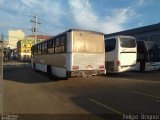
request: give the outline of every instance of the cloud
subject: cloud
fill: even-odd
[[[137,5],[142,6],[148,5],[154,0],[137,0]]]
[[[0,7],[4,5],[4,0],[0,0]]]
[[[29,17],[28,17],[21,15],[23,14],[26,15],[34,16],[35,14],[38,16],[38,20],[43,24],[39,25],[38,24],[38,28],[44,33],[54,35],[64,31],[68,28],[79,28],[98,31],[106,33],[110,33],[115,32],[126,29],[125,25],[131,21],[133,17],[137,15],[134,10],[134,9],[130,7],[122,8],[113,8],[106,12],[105,11],[103,16],[98,15],[92,4],[92,0],[72,0],[64,1],[68,4],[63,3],[65,2],[60,0],[19,0],[18,2],[14,0],[7,0],[9,1],[5,1],[4,8],[8,9],[6,12],[2,11],[0,12],[4,14],[9,14],[3,17],[7,20],[0,20],[1,23],[6,23],[4,24],[13,25],[14,23],[14,27],[19,26],[26,27],[30,28],[32,25],[29,21],[33,18]],[[16,14],[15,13],[15,12],[19,13],[23,13],[22,14]],[[30,32],[26,30],[27,34]],[[3,28],[0,28],[1,32]],[[0,4],[2,0],[0,0]]]
[[[1,14],[5,13],[6,14],[10,14],[5,16],[4,16],[6,20],[7,23],[8,21],[8,25],[13,25],[11,24],[16,23],[18,22],[21,23],[23,23],[20,21],[25,21],[26,23],[21,24],[22,27],[28,25],[29,28],[32,24],[28,21],[30,21],[31,17],[30,18],[25,16],[26,15],[32,16],[36,15],[38,16],[38,20],[43,24],[39,25],[39,29],[43,28],[43,32],[50,33],[48,34],[53,34],[57,33],[57,30],[55,28],[60,29],[64,26],[63,25],[61,21],[61,20],[66,13],[63,10],[62,3],[61,5],[59,1],[47,0],[22,0],[18,1],[12,0],[7,0],[9,1],[5,1],[5,3],[3,7],[4,8],[6,9],[4,13],[4,11],[1,11]],[[7,19],[11,17],[11,16],[16,16],[11,18],[13,19]],[[2,0],[0,0],[0,5],[1,3]],[[20,19],[16,19],[18,18],[22,18]],[[18,26],[20,24],[17,24],[17,25]],[[13,21],[16,21],[14,23]],[[2,21],[1,19],[0,22]],[[5,22],[4,20],[3,22]]]
[[[92,7],[92,4],[87,0],[69,0],[69,4],[72,11],[73,17],[75,21],[78,25],[78,26],[82,28],[94,30],[106,33],[110,33],[119,31],[124,29],[124,24],[128,22],[129,22],[130,18],[137,14],[135,12],[131,7],[130,9],[130,7],[118,9],[114,9],[111,11],[112,15],[112,16],[103,15],[105,16],[103,17],[101,17],[95,14],[95,12]]]
[[[146,0],[138,0],[138,5],[143,5],[145,1]]]

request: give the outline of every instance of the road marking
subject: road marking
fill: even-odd
[[[160,97],[158,96],[151,95],[140,91],[132,91],[132,92],[142,95],[154,98],[159,99],[160,99]]]
[[[122,113],[117,110],[114,109],[110,107],[99,102],[95,100],[90,98],[89,100],[107,109],[108,109],[113,112],[117,114],[121,114],[122,116]]]

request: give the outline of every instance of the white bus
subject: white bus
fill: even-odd
[[[160,69],[160,49],[158,45],[159,44],[154,43],[156,42],[148,41],[137,41],[137,55],[138,53],[137,60],[136,69],[134,70],[143,71],[149,71],[156,70]]]
[[[134,69],[134,68],[136,64],[137,54],[137,47],[135,38],[134,38],[130,36],[126,36],[118,35],[120,36],[116,36],[110,37],[105,39],[105,62],[106,72],[116,73],[121,72],[128,71]]]
[[[35,70],[39,70],[58,77],[68,77],[85,76],[92,75],[105,74],[105,55],[104,38],[104,34],[99,32],[90,31],[77,29],[71,29],[67,31],[49,39],[43,42],[37,44],[32,47],[32,61],[31,59],[32,66]]]

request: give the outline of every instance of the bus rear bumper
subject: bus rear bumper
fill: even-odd
[[[76,71],[68,71],[67,73],[67,77],[83,77],[87,76],[98,75],[104,74],[107,72],[104,70],[80,70]]]

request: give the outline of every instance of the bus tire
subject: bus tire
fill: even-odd
[[[47,68],[47,73],[50,79],[51,77],[52,79],[52,70],[50,65],[48,65]]]
[[[35,63],[33,63],[33,67],[34,71],[36,71],[37,72]]]

